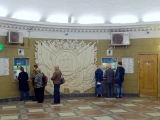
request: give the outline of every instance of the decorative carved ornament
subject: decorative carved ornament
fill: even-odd
[[[66,81],[65,84],[61,85],[60,90],[63,94],[64,90],[65,89],[69,89],[70,94],[71,93],[75,91],[75,90],[80,92],[81,93],[95,86],[94,74],[96,69],[97,53],[97,49],[95,46],[96,43],[87,43],[82,40],[83,41],[71,40],[48,40],[46,41],[42,40],[38,40],[40,41],[35,41],[35,51],[36,49],[35,56],[35,61],[39,66],[41,69],[49,79],[48,83],[46,87],[44,88],[51,94],[53,94],[53,84],[51,80],[50,79],[52,77],[54,70],[54,65],[59,65],[59,67]]]

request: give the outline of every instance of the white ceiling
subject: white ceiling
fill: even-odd
[[[42,21],[46,21],[49,16],[56,14],[62,15],[66,15],[75,19],[75,22],[79,20],[81,17],[88,16],[93,16],[102,17],[107,24],[110,23],[111,19],[114,17],[121,15],[132,15],[137,17],[139,22],[141,22],[143,17],[148,14],[156,13],[160,13],[160,0],[0,0],[0,8],[3,8],[7,10],[7,18],[12,18],[13,14],[19,11],[31,11],[39,13]]]

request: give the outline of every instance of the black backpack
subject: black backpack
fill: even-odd
[[[120,80],[121,75],[119,71],[119,68],[118,71],[115,77],[115,83],[117,84],[121,82],[121,78]]]
[[[43,85],[46,86],[47,84],[48,79],[47,76],[43,75],[45,74],[43,72],[42,82],[43,80]]]

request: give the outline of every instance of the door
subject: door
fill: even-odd
[[[158,58],[157,54],[143,54],[139,55],[139,64],[140,62],[139,71],[139,88],[140,92],[139,90],[140,97],[158,97]]]

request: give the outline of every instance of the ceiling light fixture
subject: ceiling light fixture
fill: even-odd
[[[7,10],[1,7],[0,8],[0,16],[2,17],[6,17],[7,15]]]
[[[142,20],[145,22],[159,21],[160,21],[160,13],[152,13],[154,14],[149,14],[144,16]]]
[[[25,11],[18,11],[20,12],[15,12],[17,13],[13,14],[12,18],[23,20],[35,21],[39,21],[40,19],[40,15],[39,14],[35,12]]]
[[[127,16],[118,16],[114,17],[111,19],[111,23],[134,23],[138,22],[138,18],[134,16],[129,15]]]
[[[47,18],[47,22],[51,22],[60,23],[68,23],[68,16],[62,15],[53,15]]]
[[[78,23],[83,24],[100,24],[104,23],[104,19],[100,17],[92,16],[88,17],[81,17],[78,21]]]

